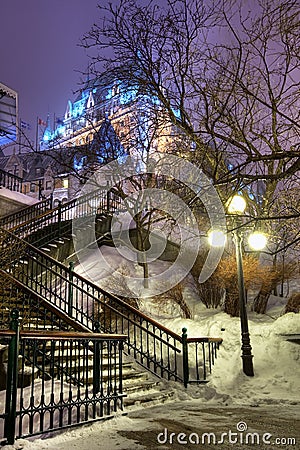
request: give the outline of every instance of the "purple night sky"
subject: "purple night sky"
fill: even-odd
[[[63,116],[68,98],[73,99],[73,93],[79,86],[81,74],[75,71],[87,71],[88,58],[85,50],[78,46],[80,39],[99,18],[99,11],[97,7],[99,1],[108,3],[108,0],[1,0],[0,9],[1,24],[0,29],[0,81],[19,93],[19,104],[20,118],[30,124],[34,134],[37,116],[46,121],[48,111],[52,120],[54,115]]]

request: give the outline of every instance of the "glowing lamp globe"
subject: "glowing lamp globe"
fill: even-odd
[[[233,214],[239,213],[243,213],[245,210],[247,205],[245,200],[242,196],[238,195],[234,195],[230,200],[228,206],[228,213]]]
[[[250,235],[249,234],[248,241],[250,248],[257,251],[261,250],[265,248],[267,244],[267,239],[266,235],[260,232],[255,232]]]
[[[208,241],[211,247],[223,247],[225,244],[226,240],[226,236],[223,231],[217,230],[211,230],[208,234]]]

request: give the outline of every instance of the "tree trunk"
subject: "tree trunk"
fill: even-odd
[[[149,266],[146,259],[145,250],[145,238],[143,235],[143,229],[141,225],[139,220],[136,220],[137,232],[137,250],[141,252],[144,252],[142,256],[138,255],[138,264],[143,267],[144,288],[148,288],[149,286],[149,279],[148,281],[149,275]]]
[[[149,266],[147,262],[144,262],[143,265],[143,271],[144,281],[143,285],[144,283],[144,288],[149,288],[149,279],[148,281],[149,275]]]
[[[252,310],[260,314],[265,314],[269,298],[271,293],[271,289],[269,290],[262,288],[259,292],[257,296],[255,298],[253,302]]]
[[[239,307],[239,294],[237,289],[227,289],[226,292],[225,303],[225,307],[224,311],[228,314],[233,317],[238,317],[240,308]]]

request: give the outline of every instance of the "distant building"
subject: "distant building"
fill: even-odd
[[[70,177],[66,172],[62,164],[55,162],[51,156],[40,153],[29,152],[22,154],[13,154],[8,156],[0,155],[0,168],[6,172],[22,178],[22,193],[34,198],[41,200],[52,195],[55,203],[59,201],[65,202],[73,195]]]
[[[157,101],[144,93],[142,89],[136,86],[127,86],[119,80],[109,80],[105,74],[96,79],[87,81],[73,102],[68,101],[64,117],[55,119],[52,127],[48,116],[39,147],[39,151],[14,154],[0,157],[0,169],[23,178],[22,192],[32,197],[40,199],[46,198],[52,195],[54,204],[60,201],[64,202],[74,197],[80,190],[81,186],[75,174],[91,171],[102,165],[123,155],[156,151],[170,151],[171,147],[175,141],[174,129],[167,120],[163,119],[159,110]]]
[[[17,141],[18,135],[18,127],[17,125],[19,120],[18,117],[18,93],[7,86],[1,83],[0,84],[0,148],[5,145],[7,145]]]
[[[47,123],[40,146],[41,150],[62,147],[76,147],[94,144],[98,139],[98,134],[104,123],[109,123],[114,130],[124,150],[129,153],[144,151],[146,147],[151,150],[165,149],[171,142],[172,126],[166,120],[153,115],[153,105],[159,103],[147,94],[139,86],[129,86],[117,79],[109,80],[105,74],[98,78],[87,81],[73,102],[68,100],[64,118],[56,118],[52,128],[48,117]]]

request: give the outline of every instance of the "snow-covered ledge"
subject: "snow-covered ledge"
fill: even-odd
[[[2,187],[0,189],[0,217],[4,216],[11,213],[16,212],[22,209],[27,206],[34,205],[32,204],[38,203],[38,200],[21,193],[12,191],[6,188]]]

